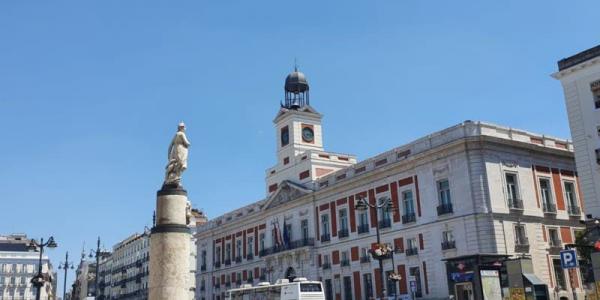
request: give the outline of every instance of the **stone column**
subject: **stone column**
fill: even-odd
[[[149,300],[189,299],[189,274],[190,264],[189,260],[190,254],[190,230],[187,224],[186,213],[187,201],[187,192],[179,187],[164,186],[161,190],[157,192],[156,215],[156,225],[151,229],[150,247],[149,286]]]

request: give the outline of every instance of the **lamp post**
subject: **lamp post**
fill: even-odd
[[[101,254],[100,251],[100,237],[98,237],[97,242],[97,248],[95,252],[96,264],[96,271],[94,282],[94,299],[98,299],[98,288],[99,268],[99,262]],[[94,257],[94,253],[91,249],[90,252],[89,257],[92,258]]]
[[[41,290],[45,282],[44,277],[42,273],[42,260],[44,247],[53,248],[58,247],[53,237],[51,235],[45,243],[43,238],[41,238],[39,244],[35,239],[31,239],[27,247],[28,250],[37,251],[39,247],[40,257],[39,255],[38,273],[31,279],[31,283],[37,288],[36,300],[40,300]]]
[[[389,197],[383,197],[378,199],[380,203],[370,204],[364,197],[360,197],[357,201],[355,208],[362,211],[370,209],[374,209],[378,210],[382,209],[389,210],[393,209],[393,206]],[[384,281],[385,280],[383,268],[383,260],[385,255],[375,257],[372,251],[372,256],[379,261],[380,282],[382,294],[382,299],[386,297],[386,291]],[[377,212],[375,215],[376,229],[376,234],[377,244],[381,245],[379,217]]]
[[[68,252],[66,252],[65,261],[60,263],[58,268],[60,269],[64,269],[64,274],[63,293],[63,299],[66,299],[66,291],[67,273],[69,268],[72,269],[74,268],[73,263],[68,261]]]

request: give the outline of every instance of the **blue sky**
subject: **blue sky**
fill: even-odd
[[[292,70],[295,57],[311,85],[311,104],[324,115],[324,141],[327,150],[356,154],[361,160],[467,119],[482,120],[565,138],[570,135],[560,83],[548,76],[556,70],[556,60],[597,45],[599,1],[211,1],[139,1],[4,1],[0,3],[0,166],[0,233],[24,232],[34,237],[54,235],[60,246],[50,254],[56,263],[68,249],[76,258],[84,241],[91,246],[99,234],[107,247],[150,224],[157,190],[160,186],[169,142],[180,120],[185,120],[192,146],[184,183],[194,204],[212,217],[264,197],[264,170],[275,164],[275,135],[272,122],[283,96],[283,79]]]

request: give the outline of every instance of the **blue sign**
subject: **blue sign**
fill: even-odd
[[[417,290],[417,288],[416,281],[410,281],[410,288],[411,292],[415,293]]]
[[[566,269],[576,268],[577,266],[577,257],[576,252],[573,248],[568,250],[564,250],[560,251],[561,268]]]

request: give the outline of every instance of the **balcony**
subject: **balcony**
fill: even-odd
[[[341,238],[345,238],[349,236],[349,234],[348,229],[342,229],[338,231],[338,237]]]
[[[325,270],[326,269],[331,269],[331,264],[328,262],[326,262],[322,264],[322,268]]]
[[[227,266],[231,265],[231,260],[230,259],[226,259],[224,262],[225,266]]]
[[[509,199],[508,205],[510,210],[523,210],[524,206],[523,205],[523,201],[520,199]]]
[[[203,286],[201,286],[200,289],[200,291],[203,291],[201,292],[205,291],[205,287]]]
[[[241,286],[242,282],[241,278],[240,280],[239,278],[236,282],[237,287],[238,286]]]
[[[369,224],[360,224],[358,227],[358,234],[368,233],[369,231]]]
[[[235,258],[235,262],[237,263],[241,263],[242,262],[242,258],[243,257],[239,256]]]
[[[546,214],[556,214],[556,208],[555,204],[551,203],[543,203],[543,212]]]
[[[250,284],[252,284],[254,279],[251,277],[249,277],[246,282]]]
[[[246,260],[253,260],[254,256],[251,252],[250,255],[249,253],[246,257]]]
[[[330,240],[330,235],[328,234],[322,234],[321,237],[321,242],[329,242]]]
[[[231,282],[225,282],[225,287],[227,288],[231,287]]]
[[[441,244],[442,251],[443,250],[456,249],[456,243],[453,239],[452,241],[443,241]]]
[[[341,265],[342,267],[346,266],[350,266],[350,260],[346,259],[342,260],[341,261]]]
[[[266,248],[260,251],[259,253],[260,257],[273,254],[281,252],[295,249],[308,246],[314,246],[314,239],[312,238],[305,238],[307,239],[302,239],[290,242],[289,244],[285,245],[275,246],[268,248]]]
[[[369,263],[371,260],[370,256],[366,255],[362,255],[364,256],[361,256],[360,261],[360,263]]]
[[[214,285],[215,289],[220,289],[220,285],[221,284],[217,283]]]
[[[266,280],[266,276],[267,275],[264,274],[260,275],[259,280],[261,281],[265,281]]]
[[[403,215],[402,216],[402,223],[405,224],[413,222],[416,222],[416,216],[414,212],[412,213],[406,213]]]
[[[405,251],[406,256],[413,256],[418,254],[418,248],[414,247],[412,248],[407,248]]]
[[[381,229],[386,228],[390,228],[391,226],[391,219],[384,219],[379,221],[379,228]]]
[[[581,216],[581,209],[579,207],[575,206],[569,206],[568,208],[568,212],[570,216],[574,216],[577,217]]]
[[[216,261],[214,264],[215,269],[216,268],[220,268],[221,266],[221,262],[220,261]]]
[[[561,250],[563,250],[562,247],[562,242],[560,239],[556,238],[550,238],[549,241],[549,248],[548,250],[550,255],[559,255]]]
[[[528,253],[529,251],[530,246],[527,238],[525,237],[520,237],[522,238],[517,238],[517,240],[515,242],[515,252],[522,253]]]
[[[201,265],[200,270],[202,271],[206,271],[206,265]]]
[[[453,208],[452,203],[444,203],[442,204],[437,206],[437,210],[438,216],[453,213]]]

